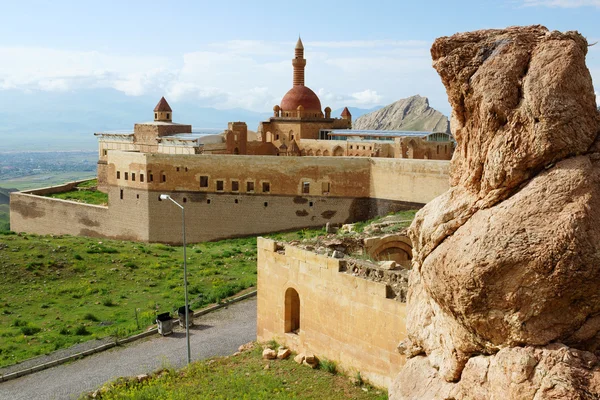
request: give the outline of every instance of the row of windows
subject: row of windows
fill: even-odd
[[[127,181],[129,180],[134,181],[136,181],[136,173],[123,172],[123,179]],[[148,182],[152,182],[154,181],[154,177],[150,170],[149,172],[148,170]],[[144,182],[145,181],[145,177],[144,173],[139,173],[138,177],[140,182]],[[166,177],[165,173],[160,175],[161,179],[161,182],[166,182]],[[121,179],[121,171],[116,171],[116,179]]]
[[[217,179],[215,182],[215,187],[217,192],[224,192],[226,189],[226,184],[225,180]],[[199,183],[200,188],[209,188],[209,176],[200,176]],[[240,192],[240,180],[231,180],[230,187],[231,192]],[[246,181],[246,187],[245,189],[246,193],[254,193],[256,190],[254,181]],[[136,181],[136,173],[123,172],[123,179],[127,181],[131,179],[131,181]],[[302,182],[301,187],[302,194],[310,194],[310,182]],[[329,194],[330,190],[330,182],[322,182],[321,189],[322,194]],[[262,193],[270,193],[270,182],[263,181],[261,184]],[[153,175],[149,170],[148,175],[148,182],[153,182]],[[140,182],[144,182],[144,174],[139,172],[138,177]],[[116,171],[116,178],[121,180],[121,171]],[[166,182],[166,175],[161,173],[161,182]]]
[[[200,188],[209,188],[209,176],[200,176]],[[246,181],[246,193],[255,193],[255,181]],[[216,191],[225,191],[225,180],[215,180]],[[230,188],[232,192],[240,192],[240,182],[237,180],[232,180],[231,183],[231,188]],[[270,182],[262,182],[261,188],[263,193],[270,193]]]

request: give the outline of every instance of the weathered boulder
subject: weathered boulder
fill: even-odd
[[[556,343],[543,348],[529,347],[518,347],[506,348],[491,356],[480,355],[469,359],[463,371],[459,383],[450,383],[440,377],[438,371],[428,362],[427,357],[419,356],[410,359],[404,368],[401,380],[397,380],[392,387],[395,398],[426,399],[468,399],[472,400],[543,399],[597,399],[600,392],[600,371],[597,358],[593,353],[571,349],[564,345]]]
[[[470,32],[437,39],[431,49],[434,65],[443,80],[453,111],[451,124],[458,145],[452,161],[450,190],[425,206],[417,215],[409,230],[413,246],[413,267],[409,281],[407,320],[408,338],[402,345],[410,359],[391,390],[391,398],[494,398],[502,392],[501,372],[511,376],[509,362],[526,362],[519,346],[526,346],[536,360],[556,360],[556,351],[589,355],[600,346],[600,166],[600,121],[590,75],[585,65],[586,40],[576,32],[551,32],[540,26]],[[569,381],[561,386],[569,393],[579,393],[582,384],[571,380],[582,376],[584,368],[591,379],[599,379],[596,365],[562,362],[558,368],[552,364],[549,375]],[[505,398],[556,398],[558,392],[539,391],[545,381],[540,378],[510,392]],[[415,377],[431,383],[427,393],[410,388]],[[481,386],[481,396],[469,393],[478,377],[486,376],[489,384]],[[564,343],[574,349],[554,349],[555,343]]]

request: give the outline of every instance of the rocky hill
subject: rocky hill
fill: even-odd
[[[399,100],[381,109],[359,117],[353,124],[354,129],[406,130],[411,131],[433,131],[450,133],[450,129],[448,117],[436,110],[430,107],[428,99],[419,95],[415,95],[408,98]]]

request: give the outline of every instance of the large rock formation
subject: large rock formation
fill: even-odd
[[[359,117],[353,124],[354,129],[402,130],[413,131],[426,131],[445,132],[450,133],[450,125],[447,117],[440,112],[430,107],[427,98],[416,95],[408,98],[399,100],[381,109]]]
[[[540,26],[470,32],[437,39],[431,49],[435,69],[439,72],[453,108],[452,129],[458,144],[451,164],[451,189],[425,206],[417,215],[409,231],[413,244],[413,268],[409,282],[407,326],[408,338],[401,346],[410,358],[389,392],[392,399],[575,399],[600,398],[600,368],[594,352],[600,349],[600,121],[589,71],[585,65],[587,41],[576,32],[551,32]]]

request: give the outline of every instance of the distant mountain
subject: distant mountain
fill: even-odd
[[[410,131],[428,131],[445,132],[450,133],[450,127],[448,118],[440,112],[430,107],[428,99],[419,95],[417,95],[404,99],[402,99],[371,113],[363,115],[353,122],[353,129],[405,130]]]

